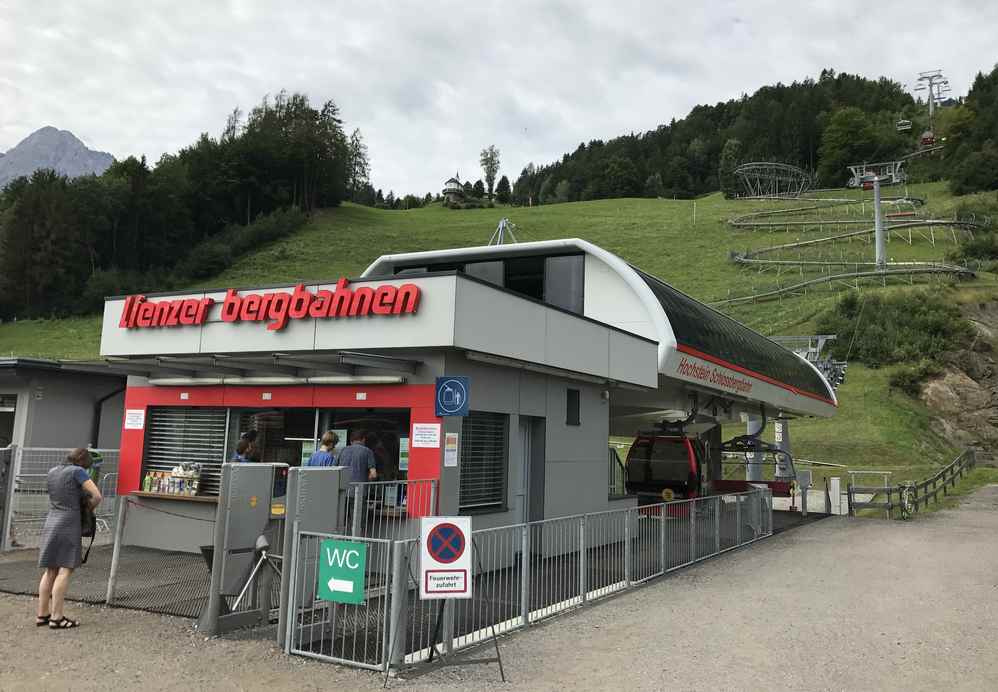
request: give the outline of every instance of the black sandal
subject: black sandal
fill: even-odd
[[[43,627],[49,624],[51,619],[51,615],[46,615],[44,616],[36,616],[36,626]]]
[[[49,628],[54,630],[61,629],[69,629],[79,627],[79,622],[67,618],[64,616],[57,620],[50,620],[49,624]]]

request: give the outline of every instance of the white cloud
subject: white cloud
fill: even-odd
[[[376,186],[407,192],[435,191],[456,170],[473,179],[479,177],[478,152],[490,143],[502,150],[503,170],[513,180],[527,161],[550,162],[584,141],[643,131],[685,115],[693,105],[730,99],[769,83],[813,77],[825,67],[913,84],[918,71],[942,67],[957,94],[965,93],[977,71],[989,69],[997,58],[990,30],[998,24],[998,4],[950,1],[945,7],[909,2],[676,2],[550,3],[232,2],[49,2],[0,0],[0,152],[47,123],[74,132],[90,146],[119,156],[146,154],[151,161],[194,141],[202,130],[217,135],[233,106],[247,110],[263,96],[283,88],[307,92],[315,104],[331,98],[339,104],[348,128],[360,127],[368,142]]]

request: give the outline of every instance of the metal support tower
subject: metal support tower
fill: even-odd
[[[946,79],[941,70],[933,70],[919,73],[918,81],[920,85],[914,88],[915,91],[928,91],[928,99],[929,129],[933,130],[935,105],[942,100],[943,96],[951,91],[948,80]]]
[[[518,241],[514,234],[515,225],[507,218],[502,218],[499,223],[489,242],[489,246],[502,245],[510,242],[517,243]]]
[[[880,184],[881,178],[874,175],[873,180],[874,208],[875,216],[875,259],[877,271],[885,272],[887,268],[885,233],[883,215],[881,207],[881,195]]]

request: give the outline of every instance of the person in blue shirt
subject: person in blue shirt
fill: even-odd
[[[254,445],[251,441],[243,437],[237,444],[235,454],[230,463],[250,463],[253,461]]]
[[[322,466],[326,467],[335,465],[334,451],[339,442],[338,435],[332,431],[328,431],[323,434],[320,443],[319,450],[313,453],[305,465],[308,466]]]

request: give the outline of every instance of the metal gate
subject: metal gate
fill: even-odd
[[[388,663],[391,562],[392,540],[309,532],[296,532],[290,572],[289,606],[291,610],[284,646],[286,652],[331,662],[384,671]],[[322,544],[326,539],[366,544],[367,554],[363,578],[363,601],[359,603],[337,603],[319,599],[320,560],[324,559]]]

